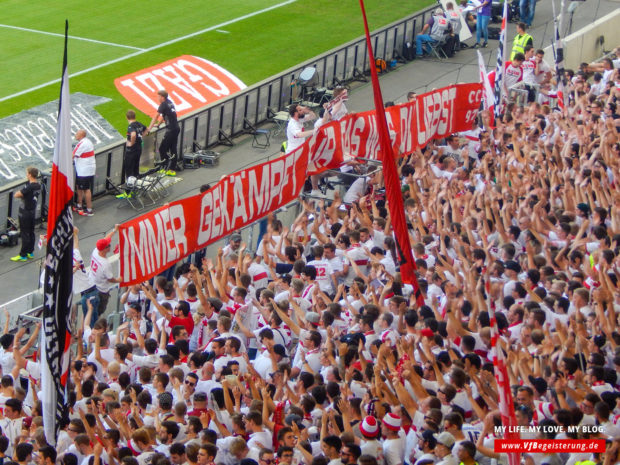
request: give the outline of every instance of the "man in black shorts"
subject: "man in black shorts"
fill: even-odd
[[[158,108],[157,113],[153,118],[148,128],[146,134],[156,125],[159,126],[164,120],[166,124],[166,131],[163,139],[160,145],[159,150],[161,161],[166,163],[164,167],[167,175],[171,176],[175,176],[178,169],[178,157],[177,153],[178,137],[180,130],[177,119],[175,107],[173,103],[168,97],[168,93],[164,90],[157,91],[157,97],[160,104]]]
[[[33,253],[35,244],[35,215],[39,197],[41,190],[41,186],[38,182],[38,178],[39,172],[37,168],[31,166],[26,169],[26,175],[29,183],[19,191],[14,194],[14,198],[22,198],[22,203],[19,209],[19,224],[22,244],[19,255],[12,257],[12,261],[24,262],[33,257]]]
[[[139,174],[140,159],[142,152],[142,135],[146,128],[143,124],[136,120],[136,113],[132,110],[127,110],[126,117],[128,121],[127,135],[127,139],[124,158],[124,175],[125,183],[131,177],[138,178]],[[116,196],[118,198],[124,198],[132,194],[125,192]]]

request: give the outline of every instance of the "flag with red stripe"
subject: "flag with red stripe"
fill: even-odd
[[[61,419],[68,419],[66,391],[69,370],[71,334],[70,329],[70,316],[72,303],[73,249],[73,221],[71,207],[74,189],[74,181],[71,144],[71,130],[69,88],[67,66],[67,50],[68,22],[66,22],[64,52],[56,138],[54,151],[48,215],[47,246],[45,263],[43,325],[41,336],[41,362],[42,404],[45,436],[49,445],[55,445]]]
[[[517,423],[510,384],[505,358],[502,348],[497,345],[499,333],[495,316],[495,311],[492,305],[488,305],[491,328],[491,356],[494,368],[494,372],[498,388],[499,402],[499,408],[502,421],[502,425],[508,427],[505,431],[503,439],[510,440],[520,440],[520,435],[516,431]],[[508,453],[508,460],[510,465],[518,465],[520,462],[520,453]],[[487,281],[487,296],[490,295],[488,287],[488,278]]]
[[[424,305],[424,299],[421,293],[415,273],[416,266],[413,257],[405,215],[404,202],[402,196],[401,186],[388,129],[384,105],[376,68],[374,65],[375,61],[365,9],[363,0],[359,0],[362,13],[368,50],[375,109],[376,120],[382,157],[382,164],[386,195],[392,224],[394,229],[396,246],[399,258],[401,276],[403,283],[412,284],[418,306]]]
[[[493,89],[491,86],[485,64],[481,52],[477,49],[480,81],[483,85],[484,94],[483,101],[484,109],[488,110],[492,108],[494,104],[494,96]]]
[[[498,48],[497,57],[497,61],[495,73],[494,94],[494,114],[495,118],[499,118],[501,111],[502,94],[504,93],[503,84],[504,65],[506,61],[505,57],[506,45],[506,30],[508,11],[508,1],[504,1],[503,8],[502,22]]]

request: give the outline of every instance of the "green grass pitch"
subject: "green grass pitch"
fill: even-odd
[[[250,85],[364,34],[358,0],[297,0],[251,17],[221,27],[222,33],[214,30],[149,51],[140,51],[285,2],[281,0],[154,0],[148,2],[86,2],[75,0],[2,0],[3,10],[9,13],[0,22],[0,41],[3,45],[3,71],[0,75],[0,111],[0,118],[58,98],[59,82],[10,98],[6,97],[60,78],[63,38],[59,35],[49,35],[23,29],[59,34],[64,33],[64,20],[69,19],[69,36],[92,40],[69,39],[69,73],[75,73],[135,53],[132,57],[71,78],[70,83],[71,92],[82,92],[111,98],[111,102],[98,106],[97,110],[123,134],[126,124],[123,113],[131,106],[117,91],[113,82],[116,78],[184,54],[200,56],[219,64]],[[431,4],[433,0],[365,0],[371,30],[388,24]],[[139,115],[145,121],[147,116]]]

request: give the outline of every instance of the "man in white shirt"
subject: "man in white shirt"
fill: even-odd
[[[325,457],[329,460],[328,465],[342,465],[340,458],[340,451],[342,447],[342,441],[338,436],[330,435],[323,438],[321,442],[321,449]]]
[[[246,416],[246,431],[250,433],[247,443],[248,448],[259,450],[263,448],[270,447],[272,442],[272,435],[268,432],[264,430],[263,425],[262,416],[259,412],[251,411]]]
[[[384,416],[382,425],[381,427],[384,438],[383,443],[383,452],[386,465],[403,465],[405,452],[405,438],[400,436],[399,434],[401,427],[401,417],[390,412]]]
[[[316,119],[316,114],[306,107],[296,104],[292,104],[289,108],[289,112],[290,118],[287,127],[287,141],[286,154],[291,153],[302,145],[307,137],[309,137],[313,134],[313,130],[304,130],[304,123]]]
[[[92,192],[91,192],[93,181],[96,171],[96,160],[93,143],[87,137],[87,132],[83,129],[78,129],[75,135],[77,143],[73,151],[73,156],[76,172],[77,206],[72,210],[83,216],[93,216],[92,205]]]
[[[110,291],[116,283],[119,283],[123,280],[119,277],[114,277],[111,265],[107,257],[111,250],[111,238],[118,229],[118,225],[115,225],[114,229],[103,238],[96,241],[96,247],[91,256],[91,261],[89,273],[89,277],[96,287],[99,294],[99,304],[98,308],[93,310],[93,319],[96,320],[99,315],[103,315],[107,307],[110,296]]]

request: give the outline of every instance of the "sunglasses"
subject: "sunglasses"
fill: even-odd
[[[184,381],[184,384],[194,387],[196,384],[197,383],[193,383],[186,381]]]

